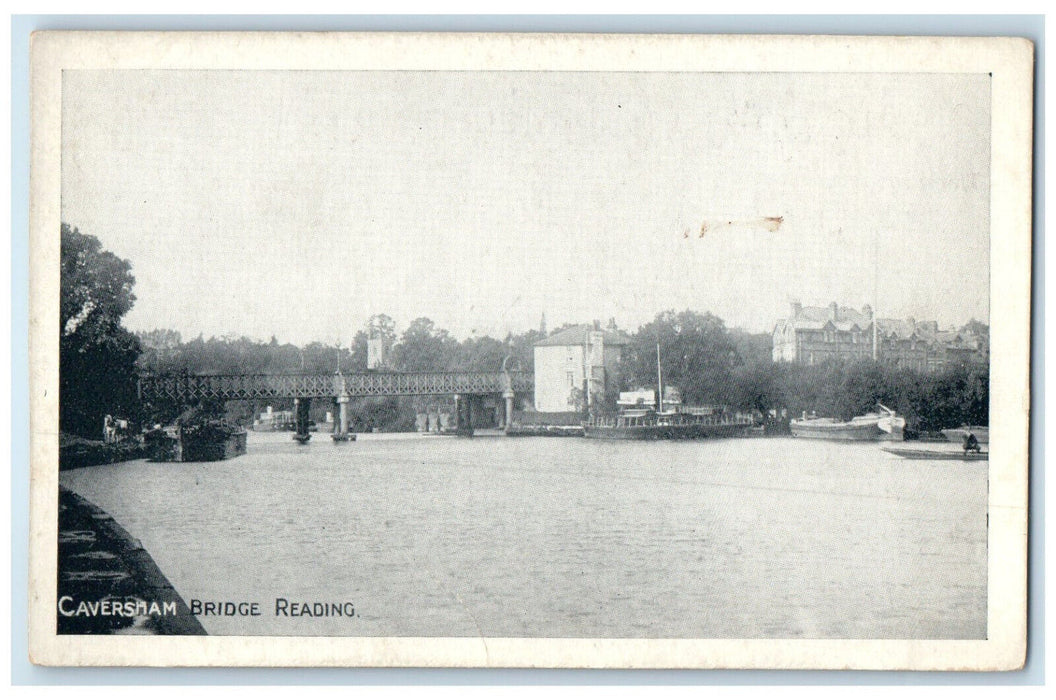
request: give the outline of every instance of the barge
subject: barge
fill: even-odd
[[[244,427],[230,424],[223,420],[211,420],[188,425],[180,424],[153,429],[144,435],[144,443],[152,461],[163,462],[197,462],[218,461],[235,457],[245,454],[247,447],[247,433]]]
[[[847,441],[874,441],[884,439],[902,441],[905,419],[892,410],[880,405],[879,412],[868,413],[861,416],[857,416],[848,421],[842,421],[829,417],[804,417],[790,421],[790,429],[793,437]]]

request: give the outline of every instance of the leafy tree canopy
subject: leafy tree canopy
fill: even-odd
[[[722,320],[710,313],[700,313],[688,310],[680,312],[670,310],[658,314],[653,320],[641,327],[631,340],[629,363],[634,381],[643,386],[655,386],[657,379],[657,347],[659,343],[660,360],[665,385],[680,386],[685,402],[699,404],[726,404],[733,398],[731,385],[733,368],[740,364],[740,359]]]
[[[98,239],[62,222],[60,233],[60,430],[98,439],[101,435],[104,416],[108,414],[135,419],[139,406],[136,394],[136,362],[140,352],[140,344],[137,338],[121,326],[121,319],[131,308],[135,300],[130,263],[103,249]]]

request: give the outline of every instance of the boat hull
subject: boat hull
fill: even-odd
[[[981,461],[988,460],[988,453],[984,452],[943,451],[935,450],[913,449],[901,448],[886,447],[882,448],[885,452],[907,459],[918,460],[945,460],[968,461]]]
[[[163,462],[204,462],[225,460],[245,454],[247,447],[247,432],[243,429],[237,430],[211,431],[205,435],[193,433],[157,434],[149,437],[148,448],[152,461]]]
[[[904,440],[904,431],[906,424],[905,418],[901,416],[894,415],[881,418],[878,422],[878,426],[882,433],[879,438],[883,440],[900,441]]]
[[[876,422],[862,423],[826,423],[818,421],[793,421],[789,424],[793,437],[812,439],[821,439],[845,441],[874,441],[880,439],[881,435],[886,435],[879,428]]]
[[[710,425],[688,424],[682,425],[609,426],[585,426],[583,435],[587,438],[633,440],[676,440],[733,437],[740,434],[752,426],[735,424],[725,425]]]

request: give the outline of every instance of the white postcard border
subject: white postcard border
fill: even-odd
[[[30,651],[33,662],[50,665],[535,667],[1008,670],[1023,665],[1026,637],[1027,485],[1029,401],[1032,111],[1033,46],[1026,40],[997,38],[578,35],[525,34],[45,32],[33,35],[31,77],[30,331]],[[989,507],[988,640],[982,641],[824,640],[661,640],[223,637],[192,638],[56,636],[56,604],[58,352],[58,258],[61,73],[73,69],[473,70],[867,72],[983,72],[992,74],[991,257],[991,357],[991,445]]]

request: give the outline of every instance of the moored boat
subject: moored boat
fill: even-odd
[[[663,440],[731,437],[740,434],[754,426],[754,421],[751,417],[738,414],[717,413],[708,415],[677,411],[659,413],[652,409],[629,409],[621,412],[615,416],[600,416],[589,419],[583,424],[584,437],[610,439]]]
[[[878,411],[854,417],[849,421],[842,421],[829,417],[804,417],[790,421],[790,427],[793,437],[850,441],[866,441],[886,439],[891,440],[902,440],[906,420],[894,411],[885,407],[881,404]]]
[[[881,447],[886,452],[906,459],[921,460],[946,460],[973,461],[988,460],[988,452],[969,452],[961,450],[953,450],[949,449],[941,450],[916,449],[889,447]]]
[[[246,454],[247,444],[247,433],[244,427],[230,424],[223,420],[210,420],[184,424],[178,423],[174,425],[152,430],[144,434],[144,443],[153,461],[166,462],[194,462],[217,461]]]
[[[741,434],[755,425],[754,418],[739,413],[733,414],[711,408],[692,408],[683,406],[677,388],[669,387],[665,390],[661,367],[660,346],[657,342],[657,393],[642,391],[621,393],[621,400],[616,403],[622,406],[618,414],[611,416],[593,416],[583,422],[583,436],[587,438],[649,440],[692,439],[714,437],[728,437]],[[647,405],[655,400],[655,406]]]
[[[882,404],[878,404],[881,412],[881,416],[877,425],[883,433],[879,438],[888,440],[901,441],[904,439],[904,431],[906,424],[906,419],[893,410],[888,408]]]
[[[841,421],[828,417],[807,417],[790,420],[790,428],[793,437],[820,439],[855,441],[870,441],[879,439],[881,431],[878,425],[880,416],[875,415],[859,416],[849,421]]]

